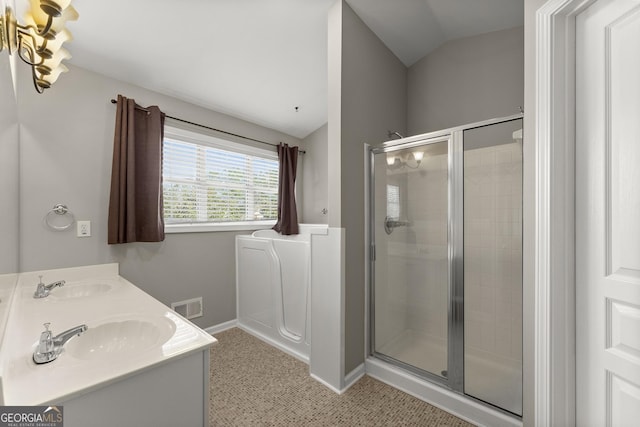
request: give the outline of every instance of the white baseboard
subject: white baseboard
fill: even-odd
[[[314,379],[338,394],[342,394],[346,391],[361,378],[365,375],[365,367],[364,363],[357,367],[345,376],[344,382],[344,386],[340,389],[337,388],[313,373],[310,373],[310,376]]]
[[[230,329],[237,326],[237,319],[235,319],[215,325],[205,328],[204,327],[205,332],[209,333],[211,335]]]
[[[341,392],[345,392],[347,390],[361,378],[365,375],[365,365],[366,364],[362,363],[346,375],[344,381],[344,386]]]
[[[332,385],[321,378],[310,372],[310,376],[315,380],[319,382],[331,390],[338,394],[342,394],[344,391],[337,388]]]
[[[246,324],[245,323],[237,322],[236,326],[242,330],[248,333],[270,345],[299,360],[308,365],[309,363],[309,356],[300,352],[295,349],[282,344],[276,340],[266,335]]]

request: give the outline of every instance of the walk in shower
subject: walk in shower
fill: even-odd
[[[372,253],[369,276],[369,336],[370,356],[423,381],[428,381],[482,405],[486,404],[519,417],[522,413],[522,114],[388,142],[370,150],[370,209],[369,236]]]

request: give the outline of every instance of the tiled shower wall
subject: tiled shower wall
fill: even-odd
[[[387,175],[386,170],[387,166],[385,156],[378,155],[376,159],[375,169],[385,173],[380,173],[375,181],[374,196],[376,203],[374,222],[376,242],[375,282],[375,342],[377,351],[399,337],[406,329],[406,263],[402,248],[398,246],[399,242],[398,237],[401,232],[395,232],[390,235],[386,234],[384,228],[384,220],[387,215],[387,185],[393,185],[401,188],[405,186],[404,176],[398,175]]]
[[[522,142],[507,144],[464,151],[464,190],[465,321],[465,344],[467,351],[477,351],[490,354],[500,360],[520,362],[522,357]]]
[[[407,328],[427,335],[431,339],[435,338],[446,344],[447,339],[448,303],[448,157],[446,153],[435,155],[426,155],[419,169],[407,172],[406,211],[412,226],[405,232],[413,234],[405,237],[414,249],[413,254],[407,260],[407,279],[410,286],[407,290]]]

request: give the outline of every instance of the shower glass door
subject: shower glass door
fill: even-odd
[[[372,315],[373,319],[372,350],[378,357],[389,360],[421,375],[446,382],[448,365],[448,346],[449,244],[449,135],[443,137],[410,144],[409,148],[387,150],[373,155],[374,178],[372,187],[373,213],[372,223],[376,258],[373,269]]]
[[[465,323],[464,356],[464,393],[518,415],[522,414],[522,157],[522,118],[465,130],[463,139],[464,165],[464,314]]]

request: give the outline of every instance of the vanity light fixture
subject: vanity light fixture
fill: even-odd
[[[411,169],[418,169],[424,157],[424,152],[420,151],[415,151],[409,153],[405,155],[393,155],[387,154],[387,164],[390,169],[395,169],[403,167],[407,167]],[[416,164],[413,167],[411,163]]]
[[[11,54],[17,52],[18,56],[26,63],[31,66],[33,83],[37,92],[42,93],[54,83],[62,72],[68,71],[67,67],[60,62],[71,57],[68,51],[61,47],[63,43],[72,39],[71,33],[64,27],[67,22],[77,20],[79,15],[74,7],[70,5],[71,0],[30,0],[29,11],[25,14],[25,24],[19,24],[11,8],[6,6],[4,14],[0,16],[0,51],[6,50]]]

